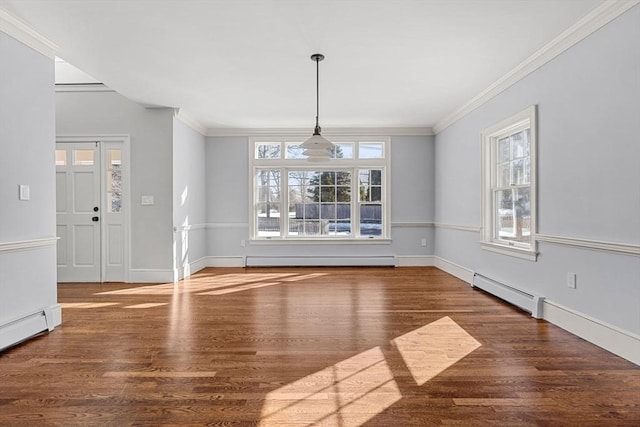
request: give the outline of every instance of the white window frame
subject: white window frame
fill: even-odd
[[[532,261],[537,261],[536,233],[537,225],[537,110],[534,105],[486,129],[481,132],[482,156],[482,234],[481,247],[487,250]],[[528,243],[517,242],[496,238],[496,204],[494,198],[494,189],[497,185],[497,141],[503,137],[512,135],[526,129],[530,129],[530,234]]]
[[[281,242],[294,243],[298,242],[305,243],[333,243],[337,242],[350,243],[390,243],[391,222],[390,213],[390,138],[377,136],[373,137],[364,137],[360,136],[346,137],[331,136],[330,140],[335,143],[354,143],[352,159],[329,159],[323,162],[310,162],[306,159],[289,159],[285,158],[287,144],[304,142],[309,136],[268,137],[250,137],[248,150],[249,156],[249,192],[250,242],[255,243],[267,243]],[[279,169],[282,177],[288,176],[288,171],[301,170],[309,170],[348,171],[352,173],[351,186],[351,226],[352,232],[349,236],[335,235],[301,236],[289,236],[281,230],[287,230],[288,226],[282,213],[288,212],[288,196],[281,197],[280,206],[281,219],[280,224],[281,236],[257,236],[257,217],[255,213],[256,204],[255,200],[256,184],[255,179],[258,169]],[[360,218],[359,177],[358,172],[362,169],[382,169],[382,231],[380,236],[360,236]],[[383,158],[365,159],[359,159],[359,143],[383,142]],[[256,159],[257,143],[281,143],[280,158],[274,159]],[[280,179],[280,194],[288,195],[287,186],[287,179]]]

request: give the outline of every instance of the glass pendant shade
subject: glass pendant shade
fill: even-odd
[[[316,150],[320,149],[327,150],[333,148],[334,144],[329,141],[318,133],[319,134],[315,134],[305,141],[302,145],[300,146],[306,150],[311,150],[309,149]]]

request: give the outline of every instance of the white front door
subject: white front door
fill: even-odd
[[[57,262],[58,282],[101,282],[101,221],[100,148],[99,143],[92,142],[56,143],[56,200],[58,245],[57,250]]]

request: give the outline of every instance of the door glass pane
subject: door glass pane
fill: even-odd
[[[107,202],[107,211],[113,213],[120,213],[122,209],[122,152],[120,149],[109,149],[107,152]]]
[[[121,212],[122,206],[122,193],[118,192],[111,192],[109,193],[108,194],[108,211],[112,213],[117,213]]]
[[[63,166],[67,164],[66,157],[66,150],[55,150],[55,162],[56,166]]]
[[[94,163],[94,150],[73,150],[74,155],[73,158],[73,164],[76,165],[92,166]]]
[[[122,157],[121,150],[119,149],[109,149],[108,152],[108,167],[111,168],[120,168],[122,163]]]

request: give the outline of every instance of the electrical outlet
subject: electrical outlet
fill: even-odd
[[[27,201],[30,200],[30,186],[28,185],[19,185],[19,200],[23,201]]]
[[[421,241],[421,245],[422,247],[426,247],[427,245],[427,240],[426,238],[422,238]]]
[[[246,245],[246,240],[242,239],[240,242],[240,246],[243,247],[247,246]]]
[[[572,289],[576,289],[577,276],[576,273],[568,272],[566,278],[566,282],[568,287]]]

